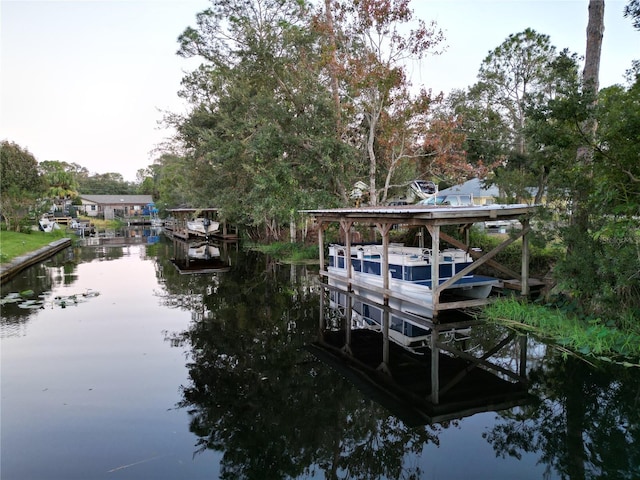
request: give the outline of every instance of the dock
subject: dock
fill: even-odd
[[[451,295],[448,288],[482,265],[488,265],[505,277],[499,283],[501,289],[526,295],[541,283],[529,277],[529,244],[530,220],[537,207],[522,204],[460,207],[440,206],[403,206],[305,210],[317,223],[321,278],[325,277],[321,302],[326,298],[346,298],[344,303],[337,302],[342,320],[336,321],[336,314],[325,313],[321,304],[319,339],[309,347],[316,355],[347,376],[354,378],[367,390],[409,415],[413,422],[434,422],[470,415],[477,412],[508,408],[528,401],[526,370],[527,346],[526,337],[511,333],[478,355],[459,347],[457,341],[450,341],[455,332],[480,326],[482,321],[464,312],[491,303],[496,297],[470,299]],[[427,231],[431,239],[431,252],[441,252],[440,243],[444,242],[469,254],[474,261],[450,277],[439,278],[439,255],[431,255],[431,299],[414,299],[425,304],[431,315],[423,316],[391,308],[390,298],[399,298],[401,294],[390,289],[389,251],[391,230],[397,225],[419,227],[421,232]],[[380,275],[383,287],[375,287],[379,300],[373,306],[381,312],[378,323],[363,325],[353,305],[372,301],[357,294],[364,286],[353,277],[351,255],[344,255],[346,273],[342,278],[328,272],[325,263],[324,231],[331,224],[337,224],[347,252],[351,252],[353,225],[358,224],[373,227],[382,240]],[[521,226],[519,231],[488,252],[475,251],[470,244],[470,229],[474,224],[489,221],[518,221]],[[397,344],[398,322],[406,320],[427,332],[421,357],[405,344]],[[522,239],[520,271],[515,271],[497,262],[495,256],[518,239]],[[517,369],[509,370],[491,359],[506,349],[517,352]],[[454,238],[440,229],[445,226],[456,226],[464,241]],[[425,235],[420,235],[420,248],[425,248]]]
[[[438,282],[439,269],[437,257],[432,262],[432,279],[434,286],[432,304],[433,320],[435,324],[441,311],[453,309],[461,309],[485,305],[493,301],[492,297],[484,299],[463,299],[446,298],[445,290],[471,272],[485,264],[500,272],[504,288],[512,290],[517,287],[521,295],[529,295],[532,286],[538,287],[542,282],[529,278],[529,260],[530,254],[528,236],[530,229],[530,219],[537,207],[524,204],[492,205],[462,207],[440,206],[396,206],[306,210],[302,212],[314,217],[317,223],[321,274],[327,276],[325,260],[324,230],[331,224],[339,224],[341,235],[344,240],[346,250],[350,251],[352,243],[352,228],[356,223],[374,227],[382,239],[383,253],[383,265],[387,268],[381,275],[385,282],[381,292],[386,299],[395,293],[389,289],[388,253],[390,232],[397,224],[412,227],[422,227],[427,230],[431,238],[430,248],[434,252],[440,251],[441,241],[470,253],[474,260],[472,264],[444,282]],[[469,243],[470,229],[474,224],[491,221],[518,221],[521,226],[519,231],[489,252],[474,251]],[[519,273],[495,261],[496,255],[518,239],[522,239],[521,267]],[[444,226],[456,226],[463,234],[465,241],[461,241],[440,230]],[[354,282],[349,277],[347,282]],[[350,263],[350,257],[345,260]]]
[[[199,216],[213,220],[217,220],[219,212],[218,208],[209,207],[207,208],[176,208],[167,210],[173,219],[169,222],[165,221],[164,228],[169,231],[175,237],[184,240],[188,240],[191,236],[187,228],[187,222],[195,216]],[[224,240],[235,241],[239,239],[238,227],[228,225],[226,221],[222,221],[220,230],[210,236]]]

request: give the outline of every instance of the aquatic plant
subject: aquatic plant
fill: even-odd
[[[37,299],[26,297],[32,297],[36,294],[31,290],[20,292],[13,292],[7,293],[4,297],[0,298],[0,306],[8,304],[17,304],[17,307],[23,309],[41,309],[48,305],[64,308],[88,301],[90,299],[99,296],[99,292],[88,289],[84,292],[79,294],[73,294],[64,296],[60,295],[56,296],[52,299],[48,300],[48,294],[40,294]]]
[[[616,362],[631,366],[640,366],[640,326],[631,319],[624,319],[625,329],[619,328],[614,321],[596,317],[581,317],[569,307],[537,304],[514,298],[504,298],[486,307],[482,314],[488,321],[505,325],[513,329],[528,331],[539,337],[552,341],[557,345],[581,356]]]

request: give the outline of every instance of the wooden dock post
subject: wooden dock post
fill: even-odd
[[[383,323],[382,327],[383,339],[383,357],[381,365],[378,368],[386,373],[390,374],[389,365],[389,329],[390,325],[389,300],[389,233],[392,225],[385,223],[379,223],[375,225],[381,233],[383,249],[381,271],[383,282],[383,304],[385,308],[383,310]]]
[[[528,233],[530,228],[529,225],[529,218],[525,218],[521,220],[523,234],[522,238],[521,279],[521,295],[525,296],[529,294],[529,261],[530,253],[529,248]]]
[[[434,225],[429,227],[428,227],[432,240],[432,245],[431,266],[432,272],[431,277],[433,313],[433,318],[434,322],[437,322],[437,317],[439,305],[440,290],[439,279],[439,260],[440,230],[440,225]]]

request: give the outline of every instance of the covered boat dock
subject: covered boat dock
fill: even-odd
[[[167,210],[172,218],[172,222],[165,222],[165,230],[169,231],[175,237],[185,240],[189,239],[190,235],[187,226],[188,221],[195,217],[201,217],[213,220],[218,220],[219,208],[175,208]],[[223,220],[220,225],[220,230],[211,236],[224,240],[234,241],[238,240],[239,236],[237,227],[231,227]]]
[[[388,298],[395,293],[389,289],[389,268],[388,255],[391,229],[396,225],[426,228],[431,238],[430,248],[434,252],[438,252],[442,241],[468,252],[474,259],[473,263],[444,282],[439,282],[439,267],[437,254],[433,256],[431,267],[431,277],[434,284],[432,306],[433,320],[436,324],[440,311],[452,309],[460,309],[488,304],[492,299],[455,299],[447,301],[442,300],[442,293],[456,282],[485,263],[503,275],[502,285],[508,288],[519,288],[521,295],[528,295],[532,285],[540,285],[541,281],[529,278],[529,245],[527,236],[530,231],[530,218],[537,207],[523,204],[513,205],[491,205],[466,207],[428,206],[369,207],[351,208],[307,210],[303,212],[314,217],[318,224],[318,239],[320,254],[320,273],[329,276],[326,271],[325,258],[324,232],[329,224],[338,222],[346,250],[350,251],[352,243],[352,227],[357,224],[374,226],[382,239],[383,252],[382,267],[383,287],[381,293],[387,305]],[[473,249],[469,242],[469,231],[474,224],[498,220],[518,220],[521,225],[519,231],[489,252],[480,252]],[[522,256],[520,273],[494,261],[496,255],[518,239],[522,239]],[[455,225],[462,232],[465,240],[461,241],[441,231],[441,227]],[[351,258],[347,256],[348,283],[354,281],[350,276],[350,269]]]
[[[390,319],[392,315],[409,315],[413,322],[430,331],[430,354],[418,377],[427,377],[428,389],[411,393],[410,398],[416,394],[430,405],[425,415],[432,418],[445,418],[454,412],[441,409],[443,403],[454,402],[465,414],[484,409],[481,404],[506,406],[516,404],[526,398],[526,340],[511,333],[478,357],[442,340],[454,329],[468,328],[481,323],[478,319],[453,315],[457,310],[484,305],[492,301],[492,297],[469,299],[441,297],[445,290],[467,274],[485,263],[505,276],[502,285],[518,285],[521,295],[528,295],[532,284],[542,283],[529,277],[529,244],[530,220],[537,207],[521,204],[460,207],[428,206],[372,207],[308,210],[303,212],[315,218],[318,224],[318,240],[320,252],[320,272],[331,281],[331,274],[326,270],[324,232],[331,223],[338,223],[346,251],[351,251],[353,225],[358,224],[374,227],[382,240],[382,269],[383,288],[376,288],[382,299],[383,320],[378,335],[382,341],[375,340],[366,348],[367,356],[374,354],[373,361],[362,362],[355,353],[356,339],[363,336],[363,330],[352,330],[352,304],[359,299],[352,288],[356,281],[351,275],[351,256],[346,254],[347,271],[344,331],[338,332],[330,326],[321,304],[319,338],[315,349],[323,350],[336,358],[341,356],[350,365],[356,363],[370,372],[383,372],[397,386],[400,373],[394,364],[390,339]],[[395,225],[426,228],[431,238],[431,252],[439,252],[441,241],[468,252],[475,261],[445,281],[440,281],[438,255],[432,255],[431,266],[432,292],[432,318],[395,311],[389,305],[389,299],[399,294],[389,288],[389,256],[390,232]],[[489,387],[489,396],[460,391],[460,395],[482,396],[485,400],[479,404],[462,404],[451,396],[458,390],[460,381],[478,366],[495,372],[517,383],[514,387],[499,382]],[[489,252],[474,251],[470,243],[470,229],[474,224],[500,220],[516,220],[522,225],[520,229]],[[518,239],[522,240],[520,273],[494,261],[496,255]],[[514,342],[521,355],[519,368],[514,372],[491,363],[490,358]],[[463,242],[440,230],[444,226],[457,226]],[[451,357],[461,360],[446,374]],[[479,376],[474,382],[481,384],[489,381],[487,376]],[[331,291],[337,288],[325,283],[325,289]],[[419,239],[424,244],[424,235]]]

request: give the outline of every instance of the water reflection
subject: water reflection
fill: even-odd
[[[512,474],[501,473],[500,459],[521,463],[519,478],[616,478],[634,478],[638,471],[637,427],[638,379],[627,371],[617,372],[615,378],[584,396],[585,380],[592,377],[607,378],[611,371],[597,370],[581,362],[566,361],[533,339],[520,338],[501,328],[473,326],[473,334],[438,350],[440,399],[436,404],[431,396],[430,354],[422,355],[392,345],[389,366],[393,376],[375,370],[383,358],[380,334],[361,329],[350,333],[349,354],[345,357],[344,309],[333,308],[314,274],[301,267],[279,267],[258,257],[241,260],[242,276],[222,275],[214,293],[202,286],[200,298],[208,315],[193,324],[188,331],[173,336],[173,340],[190,347],[189,382],[183,387],[180,405],[191,413],[191,431],[198,436],[198,450],[222,451],[221,475],[233,478],[303,478],[314,474],[328,478],[422,478],[425,472],[443,467],[441,438],[464,436],[457,449],[467,462],[492,472],[491,478],[514,478]],[[465,418],[486,411],[496,412],[479,436],[497,452],[494,460],[461,447],[469,438]],[[450,352],[465,352],[477,359],[454,357]],[[580,415],[575,416],[577,402],[583,402]],[[485,369],[490,358],[493,374]],[[441,471],[457,471],[454,464]],[[326,328],[318,329],[321,318]]]
[[[556,354],[547,356],[545,364],[532,372],[532,388],[540,399],[533,407],[517,415],[503,414],[494,427],[483,436],[493,445],[497,455],[520,458],[529,453],[535,454],[546,467],[547,472],[557,472],[561,478],[576,480],[602,478],[630,479],[640,478],[640,376],[636,369],[602,365],[595,368],[576,358],[565,359]]]
[[[178,271],[182,274],[194,274],[220,272],[224,272],[230,270],[231,258],[230,252],[235,249],[237,254],[238,248],[238,242],[218,242],[206,240],[194,240],[186,241],[172,236],[173,253],[172,262]]]
[[[345,309],[332,308],[330,295],[318,281],[317,267],[283,265],[267,256],[231,245],[218,247],[227,269],[188,274],[181,273],[173,261],[182,254],[169,239],[149,243],[140,238],[138,244],[75,246],[22,273],[3,288],[3,292],[32,289],[37,298],[67,287],[92,288],[98,284],[105,294],[70,311],[20,309],[12,304],[2,305],[2,376],[2,477],[7,478],[119,478],[352,478],[470,478],[510,479],[514,478],[551,479],[640,478],[640,377],[637,370],[605,366],[594,367],[563,356],[530,338],[524,344],[505,330],[475,325],[467,338],[440,336],[438,401],[434,403],[430,352],[408,352],[390,344],[388,365],[394,385],[374,370],[382,363],[380,333],[362,329],[346,342]],[[466,353],[499,366],[490,373],[467,358],[454,359],[447,349]],[[28,475],[53,468],[57,474]],[[351,352],[346,362],[342,349],[347,343]],[[368,343],[367,336],[374,335],[375,348]]]
[[[439,322],[385,307],[341,288],[326,285],[327,308],[321,304],[320,335],[310,348],[316,355],[344,375],[354,380],[364,392],[374,393],[377,401],[387,406],[406,423],[415,425],[457,419],[485,411],[498,411],[527,403],[532,400],[527,391],[527,338],[514,333],[493,331],[491,336],[474,318],[454,311],[447,316],[442,315]]]

